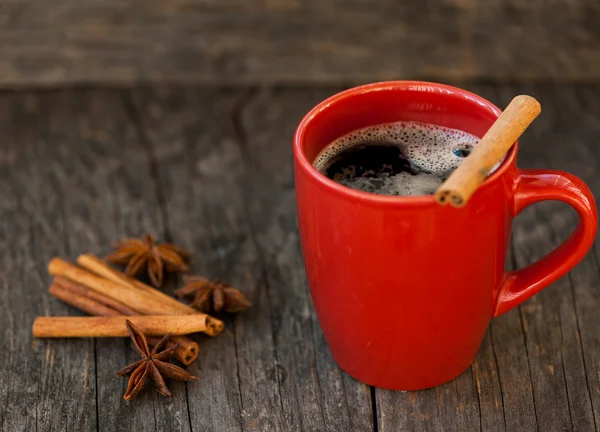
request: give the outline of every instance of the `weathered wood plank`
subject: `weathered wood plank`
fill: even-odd
[[[589,392],[585,385],[585,370],[578,336],[577,317],[573,294],[573,285],[570,277],[564,277],[520,307],[527,344],[539,430],[575,430],[584,431],[595,430],[594,421]],[[594,158],[582,157],[580,152],[575,151],[568,154],[569,164],[565,164],[563,125],[561,119],[577,124],[582,108],[580,104],[566,103],[574,98],[574,88],[566,86],[560,87],[560,91],[547,87],[529,86],[518,88],[506,88],[500,98],[502,104],[507,104],[513,95],[519,93],[532,94],[539,99],[543,107],[543,115],[538,118],[524,136],[519,162],[521,167],[564,169],[582,177],[594,165]],[[514,225],[514,242],[517,267],[522,267],[540,258],[567,238],[576,223],[576,214],[572,209],[561,203],[549,202],[533,206],[522,213]],[[594,136],[593,131],[586,127],[588,139]]]
[[[515,310],[494,321],[470,371],[450,383],[428,391],[408,393],[375,390],[377,411],[374,424],[370,389],[338,370],[329,354],[308,295],[296,229],[291,156],[292,132],[305,111],[337,90],[283,89],[248,96],[244,91],[187,88],[178,90],[90,91],[0,94],[0,134],[6,140],[0,151],[0,321],[5,344],[0,357],[0,430],[216,430],[220,431],[287,430],[371,431],[375,424],[379,430],[471,430],[494,431],[531,430],[596,431],[600,413],[600,337],[597,330],[600,326],[600,266],[597,248],[567,276]],[[202,338],[200,360],[190,369],[201,376],[198,383],[168,383],[175,393],[172,399],[161,398],[149,388],[131,404],[121,400],[126,381],[113,373],[136,357],[125,339],[89,341],[32,341],[29,328],[35,314],[78,314],[46,294],[49,278],[44,267],[53,255],[72,257],[83,251],[104,252],[113,239],[146,231],[169,237],[193,251],[198,273],[224,278],[247,293],[255,304],[251,310],[227,321],[227,331],[216,339]],[[558,85],[521,87],[467,86],[503,107],[515,93],[530,93],[541,101],[544,111],[523,138],[519,166],[564,169],[580,176],[599,194],[597,138],[600,134],[600,87]],[[528,209],[514,222],[514,265],[524,266],[563,240],[577,221],[575,213],[563,204],[543,203]]]
[[[331,362],[309,305],[295,224],[289,139],[274,152],[270,138],[283,136],[280,127],[293,128],[300,112],[317,99],[273,98],[263,97],[249,109],[244,127],[239,116],[247,95],[231,92],[181,90],[160,92],[142,91],[135,93],[135,105],[139,110],[158,164],[158,177],[164,193],[172,237],[195,252],[195,267],[201,274],[224,279],[244,290],[254,304],[253,308],[229,321],[226,336],[203,342],[197,371],[211,391],[188,389],[192,425],[200,424],[202,430],[372,430],[370,413],[371,404],[369,389],[354,382],[340,373]],[[263,110],[272,103],[280,111],[275,121]],[[268,167],[257,168],[256,163],[268,163]],[[290,115],[290,109],[296,109],[296,115]]]
[[[28,95],[0,95],[0,130],[4,138],[0,160],[0,180],[2,196],[0,203],[1,232],[0,237],[0,325],[4,341],[0,356],[0,428],[7,431],[56,430],[96,430],[96,390],[94,344],[93,340],[61,341],[35,341],[31,335],[31,323],[36,315],[65,314],[70,312],[66,306],[51,301],[45,293],[48,282],[45,266],[51,256],[67,253],[66,231],[70,229],[70,222],[63,213],[61,192],[56,190],[52,164],[45,162],[54,151],[48,144],[48,136],[38,134],[36,129],[46,127],[50,106],[38,107],[38,98]]]
[[[577,330],[574,335],[569,336],[569,343],[577,346],[581,350],[574,362],[569,363],[571,367],[575,366],[573,373],[567,375],[568,383],[578,390],[573,399],[569,392],[572,407],[577,407],[578,411],[572,413],[573,420],[580,422],[581,410],[588,411],[591,398],[593,416],[590,421],[589,415],[584,416],[585,422],[581,427],[593,423],[597,431],[600,427],[600,379],[598,373],[600,369],[600,334],[594,330],[600,328],[600,317],[597,312],[600,307],[600,278],[598,256],[598,240],[592,251],[570,274],[573,299],[577,320]],[[597,139],[600,132],[600,105],[598,101],[600,89],[596,87],[578,86],[567,92],[556,93],[552,101],[559,109],[555,118],[556,136],[550,140],[552,154],[557,156],[552,163],[558,168],[576,172],[591,188],[599,204],[600,179],[597,174],[600,161],[598,150]],[[568,227],[573,227],[576,218],[572,215]],[[586,373],[587,382],[581,376]],[[552,220],[556,220],[555,215],[551,214]]]
[[[476,389],[471,371],[469,370],[451,382],[435,388],[414,392],[398,392],[376,389],[379,419],[379,430],[433,431],[446,430],[480,430],[480,409]]]
[[[0,86],[68,84],[72,83],[199,82],[208,84],[319,83],[360,82],[400,78],[525,80],[544,79],[595,80],[600,63],[600,6],[593,0],[543,2],[497,0],[484,2],[457,0],[425,2],[406,2],[338,0],[332,2],[284,0],[262,1],[151,0],[141,5],[133,0],[78,1],[61,2],[60,7],[37,0],[2,0],[0,7]]]
[[[279,374],[278,391],[281,396],[283,413],[288,430],[373,431],[370,391],[368,387],[354,381],[339,371],[328,355],[320,329],[317,325],[307,287],[297,231],[292,169],[291,142],[294,130],[302,116],[316,103],[335,91],[299,90],[264,92],[244,111],[241,125],[243,129],[241,137],[248,197],[248,218],[255,231],[255,240],[264,270],[266,294],[270,303],[270,312],[273,328],[272,347]]]
[[[506,426],[504,408],[504,398],[499,375],[499,368],[493,343],[493,339],[491,335],[491,331],[488,330],[480,348],[477,356],[471,367],[473,378],[478,396],[480,419],[480,431],[506,431]]]
[[[278,419],[277,404],[267,403],[273,394],[252,379],[259,375],[261,380],[272,381],[274,376],[263,376],[273,369],[273,365],[262,361],[247,345],[254,347],[264,342],[270,330],[260,327],[262,322],[268,324],[268,314],[264,309],[259,295],[261,279],[248,229],[245,223],[241,197],[241,165],[239,148],[234,140],[230,113],[238,94],[234,92],[200,91],[192,89],[179,91],[136,91],[131,97],[131,109],[153,155],[156,166],[157,185],[163,198],[167,216],[167,228],[173,241],[193,253],[193,265],[196,273],[212,278],[219,277],[246,292],[254,303],[253,308],[233,319],[226,318],[226,329],[218,338],[201,338],[199,359],[187,369],[200,377],[198,385],[188,385],[189,416],[195,431],[240,431],[245,423],[260,420],[255,426],[260,430],[271,430],[265,424]],[[257,399],[250,399],[255,392]]]
[[[526,398],[522,392],[529,386],[507,386],[521,391],[517,404],[522,411],[505,409],[508,430],[512,414],[519,413],[517,425],[527,421],[530,429],[535,421],[540,430],[596,430],[595,421],[590,402],[590,392],[586,383],[586,371],[579,334],[577,311],[572,280],[566,276],[540,294],[492,324],[495,342],[506,343],[507,337],[496,338],[498,328],[503,321],[516,330],[520,319],[525,347],[513,347],[510,351],[527,361],[513,359],[504,365],[519,366],[520,371],[515,370],[505,375],[508,380],[527,368],[526,375],[530,377],[532,405],[522,403]],[[585,142],[593,139],[597,132],[588,125],[582,125],[579,117],[585,117],[582,105],[575,100],[576,88],[567,86],[530,86],[518,88],[504,86],[498,92],[487,95],[485,89],[473,88],[500,106],[504,106],[518,93],[532,94],[542,102],[543,114],[523,136],[519,163],[521,167],[565,169],[582,177],[594,188],[594,183],[590,182],[597,160]],[[516,266],[521,267],[539,258],[567,237],[576,222],[575,212],[560,203],[543,203],[526,210],[515,222],[513,239]],[[565,143],[575,132],[580,132],[581,144],[566,147]],[[510,403],[510,393],[504,391],[505,404]],[[519,338],[518,330],[512,336]],[[508,388],[502,380],[503,389]],[[573,271],[579,272],[581,266]]]
[[[105,252],[116,239],[140,235],[144,232],[154,233],[159,239],[165,236],[163,216],[156,193],[152,170],[152,156],[139,133],[120,92],[100,92],[92,93],[87,100],[84,93],[77,92],[77,104],[70,103],[68,111],[57,125],[61,130],[71,132],[64,139],[68,148],[72,148],[69,163],[74,167],[81,166],[87,169],[66,169],[70,183],[87,192],[83,194],[70,194],[64,204],[66,210],[72,212],[75,217],[81,217],[82,210],[94,203],[94,216],[87,216],[87,237],[93,229],[97,244],[92,246],[95,250]],[[150,383],[138,399],[129,403],[121,400],[128,380],[115,376],[115,371],[139,358],[126,339],[97,340],[98,420],[100,430],[163,429],[186,431],[191,429],[187,406],[186,384],[172,381],[167,383],[173,394],[173,398],[165,398],[156,393]],[[89,238],[83,238],[71,247],[76,254],[91,247]],[[78,128],[69,127],[75,120]],[[110,191],[108,195],[102,194],[103,189]]]
[[[184,383],[169,383],[175,397],[162,400],[150,387],[134,401],[127,403],[121,398],[127,381],[115,375],[115,371],[134,360],[135,354],[125,339],[104,340],[32,341],[29,335],[31,322],[35,314],[78,314],[50,297],[46,291],[50,280],[45,267],[51,256],[59,255],[74,258],[81,252],[106,250],[110,242],[125,235],[137,235],[144,230],[161,234],[162,224],[150,173],[149,156],[139,141],[118,92],[80,91],[54,93],[1,95],[13,127],[4,136],[8,137],[0,183],[6,190],[10,206],[2,214],[12,225],[4,231],[8,241],[2,251],[8,269],[2,295],[6,300],[1,305],[11,310],[0,317],[11,330],[14,323],[19,325],[18,337],[11,333],[14,345],[8,352],[13,361],[1,362],[6,376],[15,378],[3,382],[9,386],[9,399],[0,401],[1,409],[8,408],[3,416],[4,430],[20,430],[18,423],[32,418],[30,407],[34,407],[38,430],[113,430],[149,429],[190,430]],[[18,259],[9,251],[17,246],[24,248]],[[31,394],[29,404],[21,394],[24,390]],[[19,303],[14,297],[28,292]]]
[[[501,399],[504,416],[504,427],[506,431],[519,430],[537,430],[537,422],[534,397],[531,382],[530,366],[528,361],[525,335],[519,309],[515,309],[492,321],[490,328],[491,343],[497,372],[500,382]],[[467,86],[468,89],[484,97],[502,107],[503,103],[498,87],[487,85],[480,85],[476,86]],[[509,251],[506,266],[508,270],[515,267],[513,251]],[[497,423],[492,429],[502,427]],[[497,404],[497,392],[494,396]]]
[[[163,237],[163,223],[151,173],[151,157],[140,138],[123,102],[121,92],[98,92],[88,94],[81,92],[64,96],[61,103],[54,102],[57,111],[51,132],[58,133],[63,144],[63,159],[58,161],[66,190],[63,207],[71,222],[81,227],[81,232],[69,234],[67,241],[72,242],[70,250],[73,257],[86,250],[106,251],[114,240],[147,232]],[[163,398],[154,391],[151,384],[135,401],[128,403],[122,399],[127,380],[116,376],[115,371],[139,358],[126,339],[110,339],[96,341],[97,373],[98,428],[105,431],[162,428],[184,431],[190,430],[186,399],[186,384],[174,381],[168,384],[173,393],[173,398]],[[66,193],[75,187],[80,193]]]

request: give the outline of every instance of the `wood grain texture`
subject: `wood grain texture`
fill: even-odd
[[[3,312],[0,319],[8,340],[13,340],[12,347],[1,352],[4,376],[0,410],[4,430],[34,430],[23,423],[37,419],[37,430],[104,430],[161,429],[190,430],[184,383],[169,383],[175,397],[163,401],[150,389],[142,394],[135,403],[125,403],[122,398],[127,380],[115,376],[115,371],[132,362],[137,355],[125,339],[68,341],[64,340],[33,342],[28,334],[34,315],[79,314],[50,297],[46,292],[50,279],[45,268],[50,258],[57,255],[74,259],[80,251],[94,251],[101,254],[117,238],[146,231],[162,234],[161,215],[153,186],[148,154],[138,140],[118,92],[79,91],[35,94],[2,94],[2,108],[10,126],[3,135],[1,182],[3,195],[2,232],[3,288],[1,292]],[[24,391],[29,395],[29,400],[19,394]]]
[[[70,84],[74,83],[197,82],[210,84],[307,83],[330,84],[406,78],[522,80],[542,79],[595,80],[600,63],[600,7],[595,0],[519,1],[497,0],[482,2],[463,0],[406,1],[402,2],[350,0],[321,1],[276,0],[262,1],[152,0],[141,3],[131,0],[67,1],[51,5],[39,0],[1,0],[0,8],[0,85],[7,86]]]
[[[223,278],[246,293],[254,306],[228,322],[228,339],[221,336],[202,345],[198,374],[212,390],[208,392],[199,386],[188,391],[192,423],[201,425],[203,430],[259,430],[263,431],[314,430],[372,430],[370,411],[371,404],[369,388],[354,382],[341,374],[329,359],[308,298],[295,226],[294,200],[291,174],[290,145],[284,142],[274,151],[271,139],[288,133],[295,125],[297,118],[319,96],[295,106],[288,98],[274,123],[263,111],[270,98],[263,96],[247,109],[247,117],[240,117],[246,104],[253,99],[252,94],[203,90],[176,91],[139,91],[134,94],[134,105],[155,151],[160,182],[169,212],[169,224],[173,238],[184,246],[195,250],[194,268],[202,275]],[[226,398],[217,405],[214,398]],[[254,133],[255,128],[263,130],[264,134]],[[205,369],[208,360],[214,369]],[[269,164],[259,168],[256,163]]]
[[[590,379],[590,368],[597,368],[597,357],[593,357],[600,338],[586,331],[587,326],[599,326],[600,319],[587,308],[597,306],[600,295],[593,281],[598,279],[596,257],[592,251],[571,273],[522,307],[532,367],[536,404],[546,415],[539,419],[540,427],[569,430],[596,430],[598,426],[598,377]],[[600,127],[596,119],[599,105],[588,103],[589,98],[597,98],[600,93],[597,88],[573,87],[564,86],[562,92],[545,92],[542,88],[530,86],[524,89],[539,93],[543,98],[540,102],[552,108],[531,131],[537,141],[544,142],[544,149],[522,147],[522,160],[529,165],[565,170],[576,174],[586,181],[597,197],[600,185],[596,172],[598,161],[597,143],[594,138]],[[564,240],[576,224],[577,218],[573,210],[562,203],[545,203],[534,207],[523,214],[524,228],[521,233],[515,232],[515,245],[522,236],[522,266],[547,252]],[[582,332],[591,335],[590,339],[582,340]],[[532,244],[531,238],[539,239]]]
[[[526,341],[519,309],[514,309],[492,321],[489,332],[495,363],[495,367],[499,378],[502,404],[504,417],[504,427],[506,431],[519,430],[537,430],[537,423],[534,398],[532,389],[528,353],[526,347]],[[470,90],[501,106],[503,101],[500,97],[500,87],[476,85],[477,86],[465,86]],[[510,250],[507,258],[506,267],[510,270],[515,268],[514,250]],[[542,144],[531,143],[531,147],[538,147]],[[491,373],[494,366],[490,365],[487,373]],[[513,231],[517,228],[519,221],[515,221]],[[542,109],[546,111],[546,106],[542,104]],[[478,357],[482,356],[480,350]],[[553,91],[552,87],[547,90]],[[494,398],[499,397],[496,393]]]
[[[301,89],[293,91],[264,91],[244,110],[239,120],[238,132],[242,145],[248,200],[248,218],[254,228],[256,245],[261,261],[273,328],[273,339],[279,376],[278,384],[287,430],[326,431],[373,431],[371,394],[368,386],[359,383],[342,373],[330,359],[317,321],[308,291],[297,230],[292,163],[292,136],[302,116],[319,101],[336,91]]]
[[[599,246],[563,278],[516,309],[494,320],[471,368],[454,381],[431,390],[405,393],[374,390],[355,381],[337,368],[328,351],[308,294],[297,234],[290,139],[299,120],[313,105],[342,88],[317,89],[303,88],[251,91],[185,87],[177,89],[94,90],[30,93],[0,93],[0,197],[0,329],[4,342],[0,363],[0,431],[100,430],[263,431],[428,431],[449,430],[510,431],[595,431],[600,422],[600,314],[600,279]],[[33,341],[29,333],[34,316],[79,314],[48,295],[47,261],[57,255],[72,259],[82,252],[104,253],[113,240],[147,231],[193,250],[195,272],[210,277],[222,277],[246,293],[255,306],[236,317],[226,317],[226,330],[216,338],[199,337],[200,357],[189,370],[201,379],[193,383],[169,382],[174,398],[163,398],[149,388],[128,404],[121,398],[127,382],[113,373],[137,358],[125,339]],[[465,86],[501,106],[518,93],[530,94],[542,103],[543,112],[521,138],[520,167],[564,169],[581,176],[600,197],[598,137],[600,133],[600,86],[543,85],[521,86]],[[567,237],[576,222],[576,214],[565,205],[548,202],[529,207],[515,221],[509,268],[520,267],[538,258]]]
[[[493,343],[493,338],[489,330],[483,341],[476,358],[471,367],[478,398],[480,421],[480,430],[483,431],[497,432],[506,430],[506,425],[504,407],[504,396],[500,379],[496,352]]]
[[[31,335],[31,325],[35,316],[52,313],[63,314],[69,312],[69,308],[51,299],[45,293],[49,280],[45,270],[46,263],[52,255],[67,253],[69,245],[65,240],[67,222],[53,166],[48,156],[57,150],[48,145],[48,137],[37,134],[38,130],[48,125],[49,106],[40,107],[38,99],[31,95],[2,95],[0,99],[0,128],[3,138],[0,165],[1,202],[0,207],[1,232],[0,237],[0,327],[4,341],[0,355],[0,429],[9,431],[54,430],[96,430],[96,411],[95,348],[93,340],[82,340],[72,344],[61,341],[46,342],[34,341]]]
[[[590,395],[584,381],[585,369],[583,364],[581,345],[578,341],[577,318],[571,279],[567,276],[558,281],[542,293],[520,307],[520,312],[527,349],[539,430],[595,430]],[[573,89],[568,87],[563,92],[549,93],[535,86],[505,88],[499,94],[500,100],[505,100],[514,91],[526,91],[540,95],[542,105],[548,108],[522,139],[522,149],[519,161],[521,167],[565,169],[583,177],[593,159],[579,158],[579,166],[565,165],[565,138],[560,131],[563,126],[559,118],[575,124],[580,123],[578,118],[583,115],[580,104],[569,104],[564,100],[574,96]],[[575,226],[577,219],[574,211],[564,204],[548,202],[527,208],[518,218],[514,228],[514,252],[517,267],[522,267],[538,259],[565,240]],[[579,157],[570,153],[568,158],[575,162]]]
[[[581,364],[586,374],[587,385],[586,389],[591,398],[595,428],[600,430],[600,361],[600,354],[597,348],[600,344],[600,332],[591,330],[600,326],[600,318],[597,312],[600,307],[600,263],[599,242],[596,241],[592,254],[588,255],[577,268],[571,272],[571,280],[573,285],[574,306],[577,312],[577,326],[578,332],[576,340],[580,344],[583,357]],[[568,102],[568,107],[577,106],[581,108],[575,112],[582,116],[582,127],[565,124],[564,119],[561,125],[568,133],[564,139],[573,144],[573,150],[580,156],[572,162],[566,157],[564,163],[568,163],[571,170],[579,169],[580,164],[586,167],[582,172],[582,178],[591,185],[596,197],[596,202],[600,202],[600,179],[597,174],[600,161],[596,138],[600,132],[600,123],[599,119],[600,105],[599,101],[600,88],[584,86],[576,88],[572,94],[567,94],[557,102]],[[576,377],[581,377],[580,372]]]
[[[230,118],[231,108],[238,96],[238,92],[200,91],[190,89],[178,91],[158,90],[140,90],[127,95],[127,107],[141,137],[151,151],[157,192],[165,210],[165,224],[170,240],[193,253],[192,262],[193,273],[211,278],[219,277],[247,293],[255,306],[236,319],[224,314],[225,329],[217,338],[201,338],[199,359],[187,369],[200,378],[197,386],[188,385],[187,391],[190,423],[196,431],[240,431],[245,417],[245,407],[240,388],[240,377],[244,369],[238,354],[238,343],[244,343],[249,337],[240,337],[244,324],[264,315],[260,302],[251,297],[256,283],[253,278],[253,252],[244,223],[240,199],[239,159]],[[255,364],[252,370],[261,373],[271,365]],[[254,343],[261,339],[258,335],[250,340]],[[251,415],[258,416],[253,410]]]
[[[598,332],[591,332],[587,329],[600,326],[600,318],[597,313],[592,312],[600,303],[597,249],[597,241],[594,250],[570,274],[563,289],[571,297],[564,300],[559,313],[563,342],[569,350],[562,349],[565,363],[566,386],[571,408],[573,425],[580,430],[591,429],[594,425],[598,430],[600,417],[599,402],[600,381],[597,373],[600,364],[597,349],[600,343]],[[572,87],[568,91],[552,94],[547,101],[562,109],[548,120],[552,125],[552,132],[548,132],[545,138],[548,144],[547,165],[556,168],[578,173],[590,186],[598,201],[600,182],[597,173],[599,158],[596,137],[600,131],[600,124],[597,119],[600,106],[597,102],[600,92],[597,88],[584,87]],[[569,207],[554,205],[539,213],[539,217],[548,220],[553,229],[548,236],[553,244],[563,240],[577,222],[576,214]],[[574,314],[564,313],[564,307],[574,310]]]
[[[598,291],[585,283],[574,283],[576,275],[583,274],[590,278],[599,276],[584,267],[595,256],[591,254],[569,274],[521,306],[518,311],[525,343],[525,353],[530,374],[535,417],[539,430],[597,430],[597,415],[592,408],[592,401],[596,393],[594,385],[586,381],[587,366],[584,353],[597,351],[581,343],[580,326],[581,315],[580,304],[597,304]],[[599,106],[591,107],[578,95],[599,96],[598,88],[562,86],[557,89],[533,86],[501,87],[491,99],[499,105],[507,102],[516,93],[526,93],[536,97],[542,105],[543,112],[521,139],[519,166],[526,168],[545,168],[566,170],[582,177],[597,195],[600,185],[594,171],[599,161],[595,139],[599,125],[594,120]],[[540,258],[565,239],[575,226],[577,219],[574,211],[563,203],[544,202],[526,209],[515,221],[513,233],[515,267],[521,267]],[[588,325],[599,325],[596,315],[587,315]],[[598,380],[591,379],[594,384],[598,389]]]

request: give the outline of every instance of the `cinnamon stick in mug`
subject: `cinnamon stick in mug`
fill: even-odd
[[[460,207],[465,205],[477,189],[484,181],[492,169],[503,157],[531,123],[541,113],[541,107],[538,101],[531,96],[521,95],[515,97],[498,118],[464,161],[437,190],[435,194],[436,201],[442,205],[449,203],[453,206]]]
[[[222,330],[222,328],[215,328],[215,324],[211,322],[211,317],[205,314],[196,314],[192,315],[177,315],[169,316],[165,315],[147,316],[125,316],[99,317],[39,317],[34,320],[33,327],[33,336],[37,338],[65,338],[88,337],[125,337],[129,335],[126,325],[126,320],[131,320],[146,336],[184,335],[201,332],[209,333]]]

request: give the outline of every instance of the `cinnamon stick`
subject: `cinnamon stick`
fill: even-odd
[[[59,258],[53,258],[48,265],[48,272],[55,277],[60,276],[88,287],[117,301],[133,308],[142,315],[177,315],[186,314],[180,309],[164,303],[159,299],[147,293],[120,285],[75,266]],[[224,326],[223,322],[213,317],[200,313],[196,313],[194,309],[193,315],[201,317],[206,317],[208,324],[205,333],[211,336],[215,336],[221,332]]]
[[[203,314],[189,315],[120,316],[104,317],[39,317],[34,320],[33,327],[33,336],[37,338],[64,338],[87,337],[125,337],[129,335],[126,325],[127,318],[134,323],[146,336],[183,335],[200,332],[207,332],[210,326],[210,316]]]
[[[82,294],[68,290],[55,281],[51,285],[49,289],[49,293],[56,298],[91,315],[98,316],[117,316],[121,314],[114,309],[88,297]]]
[[[48,268],[49,273],[54,276],[60,276],[86,286],[124,304],[128,305],[136,310],[141,314],[150,315],[176,315],[196,312],[190,308],[193,312],[186,312],[182,308],[163,303],[160,299],[140,290],[118,284],[110,280],[103,278],[71,264],[59,258],[55,258],[50,261]]]
[[[54,285],[58,285],[65,290],[100,304],[113,310],[117,313],[112,315],[139,315],[139,313],[134,309],[99,292],[73,281],[60,276],[54,277]],[[92,312],[91,315],[105,316],[101,314]]]
[[[436,201],[443,205],[449,202],[452,206],[459,207],[464,206],[488,175],[491,170],[503,157],[531,123],[541,113],[541,107],[538,101],[528,95],[520,95],[515,97],[464,161],[437,190],[435,194]]]
[[[50,294],[62,301],[91,315],[102,316],[137,315],[136,311],[84,286],[63,278],[57,277],[54,281],[49,290]],[[197,343],[189,338],[184,336],[172,336],[167,344],[167,348],[176,347],[175,353],[175,357],[184,364],[188,365],[195,361],[199,352],[199,347]],[[160,338],[149,337],[148,341],[151,345],[155,345],[159,342]]]
[[[127,276],[112,267],[93,254],[82,254],[77,259],[77,264],[83,268],[97,275],[109,280],[126,288],[132,288],[140,290],[160,300],[164,303],[179,309],[184,313],[196,313],[197,311],[189,306],[162,292]]]

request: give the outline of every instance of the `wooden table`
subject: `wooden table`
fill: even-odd
[[[0,431],[113,431],[117,430],[248,431],[594,431],[600,422],[600,279],[597,247],[568,275],[525,304],[494,321],[471,368],[456,380],[432,390],[405,393],[378,390],[357,382],[337,369],[328,351],[308,293],[296,225],[290,139],[299,120],[310,107],[341,88],[218,89],[189,87],[173,89],[87,90],[1,93],[0,102],[0,327],[3,341],[0,357]],[[54,255],[72,259],[84,252],[106,253],[114,240],[151,231],[194,252],[195,272],[211,277],[222,277],[248,294],[255,307],[226,321],[226,331],[215,339],[199,337],[202,353],[189,370],[201,378],[193,383],[170,382],[173,398],[159,396],[150,386],[132,403],[122,400],[127,381],[114,373],[137,357],[126,339],[78,340],[33,340],[30,327],[35,316],[79,313],[49,296],[46,265]],[[519,165],[563,169],[579,175],[599,194],[600,86],[543,85],[523,86],[464,85],[504,107],[516,93],[528,93],[542,101],[543,113],[523,136]],[[562,204],[545,203],[526,210],[515,222],[510,265],[520,267],[539,257],[567,236],[577,221],[574,211]]]

